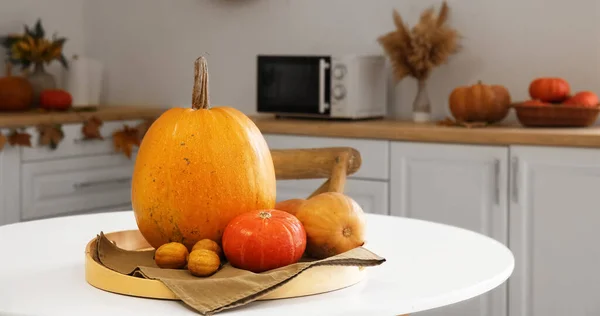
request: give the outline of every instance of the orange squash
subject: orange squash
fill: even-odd
[[[326,258],[332,256],[342,253],[363,245],[365,241],[365,229],[366,221],[364,213],[360,206],[351,198],[341,193],[335,192],[325,192],[309,199],[298,208],[296,215],[304,227],[307,237],[307,241],[306,252],[311,256],[318,259]]]
[[[508,91],[505,87],[498,85],[486,85],[480,82],[471,86],[462,86],[453,90],[449,98],[449,105],[452,114],[457,121],[464,122],[480,122],[495,123],[504,119],[508,114],[511,101],[510,95]]]
[[[274,208],[276,191],[274,166],[267,143],[254,123],[240,111],[230,107],[210,107],[208,97],[208,76],[205,58],[199,57],[195,64],[195,78],[192,108],[172,108],[163,113],[149,128],[140,145],[133,173],[132,184],[132,205],[138,228],[147,241],[155,248],[172,241],[183,243],[190,250],[199,240],[208,239],[220,243],[225,227],[235,216],[249,211]]]
[[[575,95],[563,102],[563,105],[578,107],[576,106],[585,107],[598,107],[599,103],[598,96],[594,93],[590,91],[582,91],[575,94]]]
[[[10,63],[6,62],[6,76],[0,79],[0,111],[25,111],[32,105],[34,96],[33,87],[27,79],[17,76],[12,76]]]
[[[305,199],[299,199],[295,198],[297,199],[292,199],[286,200],[276,203],[274,209],[284,211],[293,215],[297,215],[296,214],[298,210],[306,201]]]

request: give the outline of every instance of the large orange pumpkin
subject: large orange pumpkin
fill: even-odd
[[[449,105],[452,114],[457,121],[464,122],[480,122],[495,123],[504,119],[508,114],[511,101],[510,95],[508,91],[505,87],[498,85],[486,85],[480,82],[471,86],[461,86],[453,90],[449,98]]]
[[[561,102],[565,100],[569,97],[570,91],[570,87],[567,81],[561,78],[545,78],[538,78],[534,80],[530,84],[529,89],[529,93],[532,99],[537,99],[546,102]]]
[[[240,111],[230,107],[220,107],[210,108],[208,97],[208,77],[205,58],[201,57],[195,63],[195,81],[192,108],[173,108],[163,113],[150,127],[141,142],[134,169],[132,183],[132,204],[138,228],[147,241],[155,248],[169,242],[181,242],[190,250],[200,239],[210,239],[220,243],[223,232],[229,221],[241,213],[261,209],[269,209],[274,206],[276,193],[274,165],[269,149],[261,133],[252,121]]]

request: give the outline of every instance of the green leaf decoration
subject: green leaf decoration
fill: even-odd
[[[61,54],[60,58],[59,59],[60,63],[67,69],[69,68],[68,62],[65,56],[63,55],[65,54]]]

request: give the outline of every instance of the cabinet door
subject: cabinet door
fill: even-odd
[[[346,183],[344,193],[354,199],[366,213],[388,214],[388,183],[381,181],[372,181],[352,179],[348,179]],[[310,179],[306,180],[281,180],[277,181],[277,202],[294,198],[306,198],[320,186],[326,180],[316,179]]]
[[[20,153],[19,148],[16,148],[6,145],[2,151],[0,151],[0,226],[6,224],[15,223],[20,221],[20,196],[19,192],[20,186]]]
[[[586,149],[550,148],[516,146],[511,148],[511,171],[510,242],[515,258],[515,270],[509,281],[509,308],[511,316],[600,315],[600,234],[600,149]]]
[[[447,224],[475,231],[494,238],[503,244],[507,243],[507,229],[508,148],[502,147],[426,144],[394,142],[391,146],[391,180],[390,185],[391,211],[392,215],[403,216]],[[425,316],[507,316],[506,285],[502,285],[488,293],[464,302],[417,314]]]

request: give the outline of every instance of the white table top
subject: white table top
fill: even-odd
[[[324,294],[283,300],[257,301],[239,308],[218,313],[224,315],[402,315],[456,303],[484,293],[503,283],[512,273],[514,266],[513,254],[504,246],[495,240],[473,232],[449,226],[405,218],[368,215],[366,247],[388,260],[380,266],[368,268],[367,278],[358,284],[348,288]],[[101,231],[108,232],[137,228],[132,211],[67,217],[0,226],[0,315],[102,315],[196,315],[181,302],[138,298],[110,293],[97,289],[86,283],[84,273],[84,246]]]

